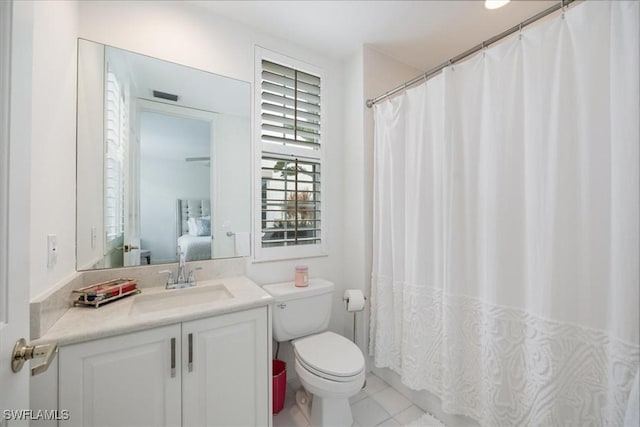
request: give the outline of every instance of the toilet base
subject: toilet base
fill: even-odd
[[[342,398],[323,398],[312,395],[305,390],[302,386],[296,393],[296,403],[303,415],[309,422],[312,427],[323,427],[327,426],[336,427],[350,427],[353,423],[352,415],[348,399]]]
[[[314,395],[312,403],[310,423],[312,427],[323,427],[327,426],[336,427],[349,427],[353,424],[353,420],[348,398],[325,398]]]
[[[307,392],[312,395],[310,423],[312,427],[349,427],[353,424],[353,419],[349,402],[349,398],[358,393],[364,384],[365,376],[364,369],[348,381],[333,381],[318,376],[308,371],[301,365],[299,360],[295,358],[295,370],[299,378],[302,385]]]

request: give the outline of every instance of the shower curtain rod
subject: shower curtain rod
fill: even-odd
[[[521,30],[526,26],[539,20],[554,12],[562,9],[577,0],[560,0],[558,3],[521,22],[517,25],[479,44],[456,56],[402,84],[387,92],[375,98],[366,100],[366,106],[370,108],[377,103],[424,80],[425,81],[441,71],[446,67],[454,64],[478,52],[500,40]]]

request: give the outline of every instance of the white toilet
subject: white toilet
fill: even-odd
[[[332,332],[324,332],[329,323],[333,298],[334,284],[322,279],[309,279],[309,287],[295,287],[292,282],[264,286],[263,289],[272,295],[276,301],[273,312],[273,335],[275,340],[279,342],[292,340],[295,356],[295,370],[304,388],[313,395],[310,422],[313,427],[331,427],[352,426],[353,420],[348,398],[361,391],[365,379],[364,358],[359,348],[347,338]]]

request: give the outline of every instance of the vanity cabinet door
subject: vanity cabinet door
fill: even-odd
[[[268,333],[269,326],[266,307],[183,323],[183,426],[268,426],[270,417],[269,398],[271,385],[269,376]]]
[[[165,327],[61,347],[59,351],[59,409],[69,409],[70,420],[64,422],[64,426],[179,426],[181,422],[181,399],[180,344],[181,328],[178,324]]]

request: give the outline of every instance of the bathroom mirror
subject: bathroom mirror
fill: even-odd
[[[245,82],[89,41],[80,39],[78,43],[77,154],[77,270],[84,270],[176,262],[181,251],[187,261],[248,256],[251,201],[250,83]]]

